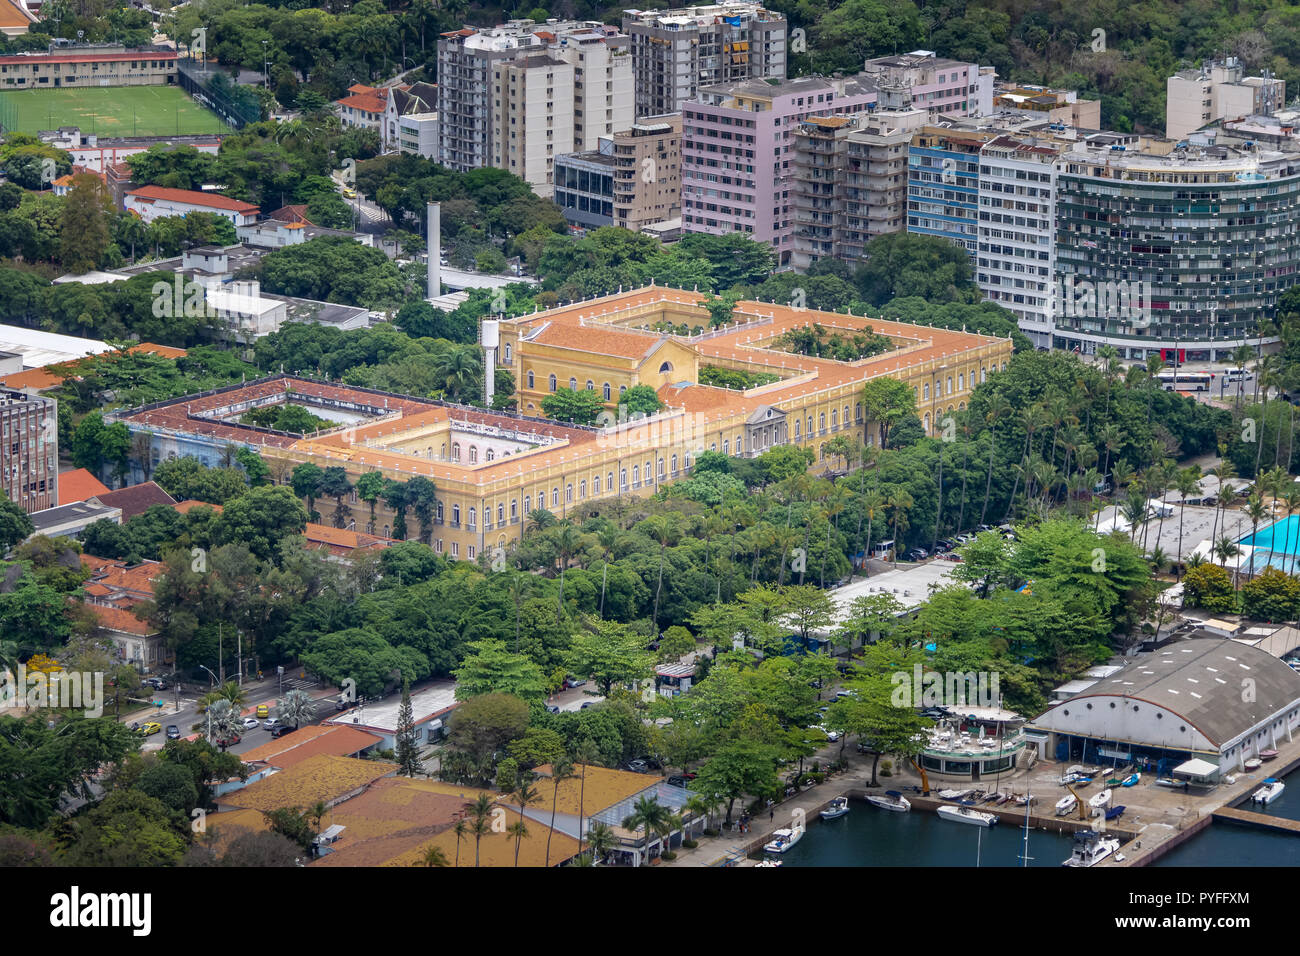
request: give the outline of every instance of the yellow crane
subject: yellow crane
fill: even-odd
[[[1066,784],[1066,788],[1076,799],[1079,817],[1080,822],[1087,820],[1087,812],[1085,802],[1074,789],[1070,785]]]
[[[909,757],[909,761],[916,770],[920,774],[922,786],[922,794],[929,797],[930,791],[927,774],[924,769],[913,759]]]

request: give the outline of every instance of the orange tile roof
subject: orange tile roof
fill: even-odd
[[[397,770],[397,764],[323,754],[319,754],[218,799],[217,803],[222,806],[269,811],[285,808],[305,808],[320,802],[331,803]]]
[[[63,378],[51,373],[50,367],[31,369],[9,375],[0,380],[0,384],[13,389],[28,389],[39,391],[55,387],[62,384]]]
[[[146,560],[137,565],[129,567],[122,561],[83,554],[80,562],[91,574],[92,581],[116,592],[126,592],[143,597],[152,596],[154,582],[165,573],[165,565],[158,561]]]
[[[387,108],[387,97],[376,94],[362,93],[346,97],[336,101],[338,105],[370,113],[384,113]]]
[[[145,353],[157,355],[164,358],[178,359],[187,355],[187,350],[153,343],[141,343],[132,347],[127,350],[133,353]]]
[[[576,350],[592,354],[607,355],[636,359],[643,359],[665,341],[667,337],[608,328],[553,324],[528,341],[531,343]]]
[[[164,200],[198,206],[243,213],[257,213],[260,209],[256,205],[208,192],[178,189],[156,186],[144,186],[127,193],[128,197],[135,197],[145,200]]]
[[[210,508],[220,514],[223,510],[223,506],[191,499],[175,503],[173,507],[178,513],[185,514],[197,507],[205,507]]]
[[[324,754],[347,757],[375,744],[382,743],[382,738],[355,728],[338,725],[317,726],[300,729],[283,737],[269,742],[240,755],[245,763],[262,762],[282,769],[291,767],[317,755]]]
[[[91,609],[98,621],[100,627],[124,633],[140,636],[149,636],[157,633],[157,629],[138,618],[128,610],[98,605],[87,605]]]
[[[387,547],[393,542],[389,539],[360,532],[334,528],[321,524],[308,522],[303,534],[309,542],[323,544],[333,549],[337,548],[346,551],[350,551],[364,548]]]
[[[93,496],[109,492],[110,489],[83,467],[58,474],[58,504],[63,505],[82,502]]]

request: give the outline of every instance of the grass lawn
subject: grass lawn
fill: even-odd
[[[76,125],[85,133],[95,133],[102,136],[152,136],[198,134],[228,132],[228,126],[214,114],[197,104],[180,88],[173,86],[137,86],[130,87],[58,88],[0,92],[0,123],[4,129],[34,134],[40,130]]]

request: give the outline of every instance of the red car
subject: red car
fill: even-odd
[[[218,739],[217,742],[218,746],[223,748],[239,744],[241,741],[241,737],[238,733],[231,737]]]

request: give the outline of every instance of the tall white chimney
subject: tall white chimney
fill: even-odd
[[[441,256],[440,235],[440,203],[429,202],[427,206],[428,229],[427,244],[428,267],[427,284],[427,299],[432,300],[441,296],[440,277],[440,260]]]
[[[484,350],[484,401],[490,408],[494,393],[494,372],[497,364],[496,357],[500,342],[499,327],[499,320],[485,319],[480,326],[480,343]]]

